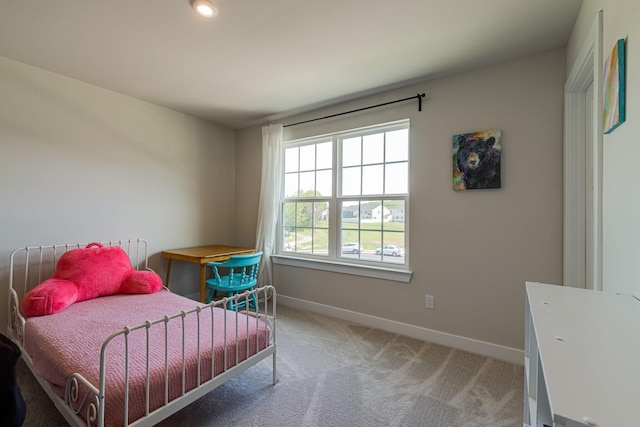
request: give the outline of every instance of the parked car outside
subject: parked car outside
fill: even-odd
[[[344,243],[342,247],[342,252],[344,253],[348,253],[357,254],[361,252],[362,252],[362,246],[358,243]]]
[[[404,249],[398,246],[394,245],[385,245],[381,248],[377,248],[375,252],[377,256],[378,255],[382,254],[384,255],[388,255],[396,257],[404,256]]]

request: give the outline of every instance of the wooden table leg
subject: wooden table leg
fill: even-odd
[[[200,302],[205,302],[205,291],[206,271],[206,264],[201,264],[200,267]]]
[[[169,283],[170,275],[172,260],[171,258],[168,258],[168,262],[166,276],[165,286],[168,288],[169,288]]]

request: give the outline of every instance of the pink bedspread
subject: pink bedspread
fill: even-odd
[[[126,326],[131,327],[169,315],[193,309],[199,303],[163,290],[154,294],[134,295],[115,295],[76,303],[59,313],[47,316],[27,318],[24,349],[32,358],[35,372],[49,382],[56,393],[63,397],[68,375],[78,372],[97,387],[99,383],[101,346],[110,335]],[[226,315],[227,343],[227,369],[247,358],[247,340],[250,355],[256,354],[256,348],[264,349],[271,340],[265,324],[251,316],[239,315],[236,330],[236,313],[217,308],[214,311],[214,362],[216,375],[224,370],[224,345],[223,334]],[[124,338],[119,335],[108,347],[106,359],[105,425],[120,426],[124,424],[124,401],[125,379]],[[145,414],[146,328],[129,332],[129,376],[129,422],[133,422]],[[149,329],[150,411],[162,406],[165,399],[165,325],[160,322]],[[182,394],[182,317],[170,320],[168,330],[169,402]],[[195,388],[197,381],[197,317],[195,313],[185,316],[185,341],[186,391]],[[211,309],[206,309],[200,312],[200,327],[201,383],[211,378]]]

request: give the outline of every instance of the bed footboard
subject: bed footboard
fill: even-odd
[[[111,335],[102,346],[101,357],[100,379],[96,387],[77,373],[69,377],[65,392],[65,403],[72,412],[84,420],[95,420],[89,425],[121,425],[128,426],[153,425],[188,405],[230,379],[269,356],[273,357],[273,384],[277,384],[275,333],[275,288],[268,286],[185,311],[130,327],[126,327]],[[118,387],[123,389],[125,393],[117,395],[117,400],[123,402],[121,412],[118,408],[118,420],[113,420],[113,391],[108,385],[115,380],[109,364],[114,362],[108,358],[110,352],[120,355],[120,346],[124,346],[124,366],[120,371]],[[224,309],[231,299],[235,302],[247,299],[254,294],[260,302],[260,312],[232,311]],[[167,337],[159,345],[152,331],[155,327],[170,332],[172,322],[178,325],[179,332],[177,337],[168,332]],[[193,336],[194,326],[199,331],[208,334],[223,331],[220,335],[207,340],[190,340],[188,336]],[[158,344],[164,357],[158,368]],[[255,329],[257,333],[242,335],[243,330]],[[220,324],[209,328],[211,322]],[[220,316],[213,316],[214,312],[224,314]],[[199,337],[206,334],[195,333]],[[140,376],[141,367],[144,373]]]

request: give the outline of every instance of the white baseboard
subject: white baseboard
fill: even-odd
[[[521,350],[464,337],[403,323],[322,304],[278,294],[278,304],[309,311],[329,316],[372,327],[389,332],[462,350],[520,365],[524,365],[524,352]]]

